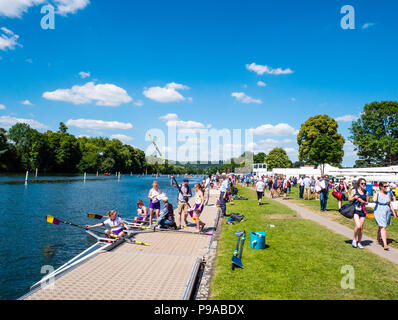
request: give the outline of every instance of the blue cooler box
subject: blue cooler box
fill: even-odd
[[[265,249],[266,237],[266,231],[262,232],[251,232],[250,237],[250,245],[252,249]]]

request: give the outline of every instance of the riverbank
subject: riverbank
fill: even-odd
[[[273,200],[265,198],[262,205],[258,207],[255,192],[247,188],[239,187],[239,193],[250,199],[246,201],[235,201],[234,206],[228,205],[227,213],[235,212],[247,216],[247,221],[231,225],[226,225],[224,220],[219,241],[213,281],[211,285],[211,299],[218,300],[225,299],[229,300],[238,299],[260,300],[267,299],[318,299],[323,300],[346,299],[398,299],[398,279],[396,275],[398,268],[395,264],[388,262],[365,250],[353,250],[350,244],[346,243],[346,238],[323,227],[314,222],[299,218],[296,212]],[[237,239],[234,234],[245,229],[248,236],[245,245],[242,258],[244,269],[231,270],[231,258]],[[250,231],[263,231],[267,231],[267,241],[268,248],[264,250],[254,250],[250,248]],[[353,266],[355,274],[355,290],[343,289],[341,283],[343,276],[341,269],[345,266]],[[268,228],[269,224],[275,225],[275,228]]]

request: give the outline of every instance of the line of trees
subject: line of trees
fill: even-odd
[[[40,167],[40,172],[55,173],[75,173],[80,172],[95,173],[120,172],[140,174],[145,173],[177,173],[181,174],[188,173],[197,173],[195,169],[178,165],[170,165],[166,162],[162,164],[147,161],[144,151],[122,143],[120,140],[100,137],[95,138],[83,137],[77,137],[68,133],[68,129],[65,124],[61,123],[57,132],[49,131],[42,133],[32,128],[27,124],[19,123],[11,127],[8,132],[0,127],[0,172],[12,172],[33,171]]]

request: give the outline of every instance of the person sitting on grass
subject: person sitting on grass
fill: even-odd
[[[114,237],[121,238],[125,236],[124,229],[128,229],[128,227],[124,221],[119,217],[118,216],[116,210],[112,210],[107,212],[109,218],[103,222],[95,225],[86,225],[86,229],[88,230],[94,228],[101,227],[107,225],[111,228],[110,230],[106,230],[105,233],[108,237]]]
[[[148,210],[146,206],[144,204],[142,200],[139,200],[137,203],[137,211],[138,217],[135,217],[134,222],[137,223],[147,223],[148,221]]]
[[[155,228],[159,227],[162,229],[177,229],[177,225],[176,225],[174,217],[174,210],[172,204],[169,203],[169,199],[165,196],[163,199],[164,206],[162,210],[160,212],[159,217],[156,222]]]

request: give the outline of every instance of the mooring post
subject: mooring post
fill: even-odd
[[[35,177],[39,176],[38,175],[38,168],[36,168]]]

